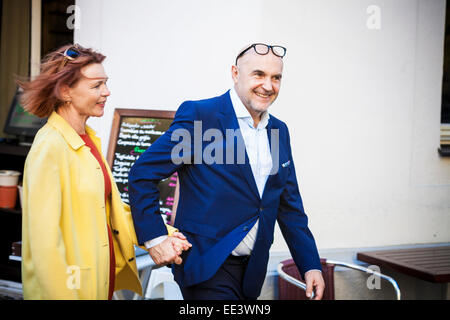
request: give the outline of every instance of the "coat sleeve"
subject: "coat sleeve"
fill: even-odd
[[[287,182],[281,196],[277,220],[283,235],[287,243],[294,260],[302,276],[308,271],[313,269],[322,270],[318,252],[313,235],[308,227],[308,218],[305,213],[297,181],[290,143],[289,134],[286,126],[288,149],[289,147],[289,156],[290,164]]]
[[[191,162],[193,151],[194,127],[195,111],[193,102],[185,102],[180,106],[168,131],[156,140],[139,158],[132,167],[129,173],[129,181],[128,181],[130,205],[136,233],[139,245],[143,245],[145,242],[163,235],[167,235],[167,230],[160,215],[160,208],[159,204],[160,194],[158,188],[158,183],[171,175],[185,164]]]
[[[68,265],[66,259],[66,250],[60,226],[62,207],[61,155],[61,151],[56,148],[54,143],[46,141],[32,149],[27,159],[24,174],[24,193],[23,228],[22,240],[26,251],[23,257],[23,268],[34,274],[38,284],[34,283],[29,285],[39,289],[40,297],[31,297],[29,298],[58,299],[78,299],[77,285],[76,276],[76,269]],[[26,276],[23,280],[25,293],[27,284]]]
[[[132,239],[131,239],[133,244],[137,246],[138,246],[138,243],[135,231],[134,223],[132,219],[131,211],[130,206],[125,203],[123,203],[123,208],[127,218],[128,225]],[[175,228],[170,225],[166,224],[165,226],[167,230],[168,235],[171,236],[176,232],[180,231],[176,228]],[[145,246],[140,246],[142,249],[147,250]]]

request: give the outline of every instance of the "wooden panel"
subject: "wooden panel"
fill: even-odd
[[[411,249],[388,250],[357,253],[357,259],[365,262],[383,267],[387,267],[402,273],[432,282],[450,282],[450,246],[442,246],[440,247],[431,247]]]

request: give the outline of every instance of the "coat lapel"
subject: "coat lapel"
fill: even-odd
[[[226,133],[226,129],[232,129],[236,133],[236,137],[234,140],[234,148],[233,152],[234,158],[234,164],[239,167],[248,184],[250,189],[255,196],[259,199],[260,198],[256,183],[250,166],[249,159],[247,153],[245,149],[245,145],[242,134],[239,129],[239,124],[230,98],[229,91],[221,96],[220,110],[219,115],[219,122],[221,126],[223,137],[227,138]],[[237,164],[238,146],[242,146],[245,151],[245,164]]]

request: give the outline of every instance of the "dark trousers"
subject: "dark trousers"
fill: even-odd
[[[243,280],[249,257],[237,257],[230,255],[212,278],[204,282],[188,287],[181,287],[184,300],[250,300],[243,294],[242,287]]]

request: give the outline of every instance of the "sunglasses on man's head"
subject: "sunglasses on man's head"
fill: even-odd
[[[267,55],[271,49],[273,53],[273,54],[281,58],[285,56],[286,52],[286,48],[278,45],[269,45],[260,43],[256,43],[251,45],[242,51],[236,58],[235,65],[237,65],[237,62],[239,58],[243,56],[246,52],[252,48],[254,49],[257,54],[262,55]]]

